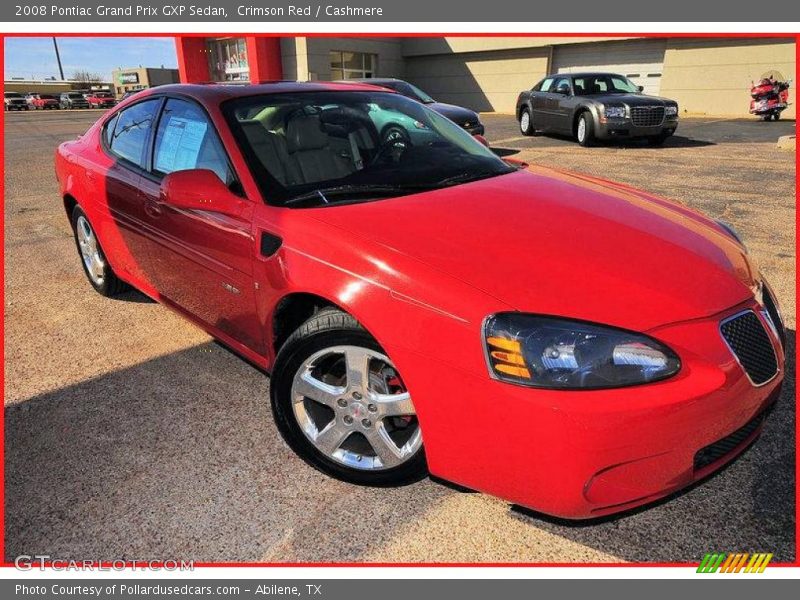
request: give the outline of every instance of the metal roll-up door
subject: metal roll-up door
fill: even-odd
[[[626,76],[636,84],[643,86],[645,94],[656,95],[660,94],[660,86],[663,69],[666,40],[646,40],[617,41],[609,42],[595,42],[555,46],[553,54],[553,72],[564,73],[590,71],[601,71],[618,73]]]

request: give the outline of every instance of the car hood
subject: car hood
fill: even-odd
[[[474,123],[478,122],[479,118],[476,112],[466,108],[449,104],[437,102],[427,104],[425,105],[429,108],[444,116],[458,124],[462,125],[467,122]]]
[[[630,106],[659,105],[676,105],[677,103],[673,100],[666,98],[654,96],[638,94],[622,94],[617,93],[613,94],[598,94],[585,96],[599,103],[624,103]]]
[[[382,246],[389,265],[394,252],[414,259],[441,273],[443,286],[450,275],[517,310],[575,318],[643,331],[665,324],[713,315],[753,297],[756,276],[742,248],[711,220],[682,206],[609,182],[542,168],[534,168],[449,188],[381,201],[306,210],[315,218]],[[405,277],[414,280],[414,273],[404,273]]]

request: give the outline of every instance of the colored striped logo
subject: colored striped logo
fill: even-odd
[[[773,556],[773,553],[756,553],[752,554],[744,553],[729,554],[723,553],[707,553],[697,569],[697,573],[737,573],[741,572],[748,573],[763,573]]]

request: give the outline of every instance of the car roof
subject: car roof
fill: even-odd
[[[265,83],[238,85],[224,84],[172,84],[160,86],[141,91],[137,96],[169,93],[186,95],[202,102],[212,103],[219,103],[229,99],[259,95],[306,92],[337,91],[345,92],[360,91],[377,91],[395,93],[379,86],[357,83],[277,81]]]
[[[563,73],[558,73],[550,74],[544,78],[566,77],[565,76],[574,78],[598,76],[613,76],[626,77],[618,73],[613,72],[593,71],[587,72]]]

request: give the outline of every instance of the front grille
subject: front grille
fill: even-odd
[[[631,107],[631,120],[634,126],[643,127],[647,127],[658,126],[662,124],[664,120],[665,110],[663,106],[642,106],[640,107]]]
[[[703,448],[696,453],[694,459],[694,467],[695,471],[699,470],[717,461],[736,449],[751,435],[755,432],[764,419],[764,413],[761,413],[752,419],[742,427],[731,434]]]
[[[766,285],[763,288],[763,303],[765,308],[777,331],[783,348],[786,349],[786,334],[785,327],[775,301],[769,289],[768,289]]]
[[[720,329],[722,336],[751,381],[755,385],[761,385],[772,379],[778,371],[777,359],[770,339],[760,320],[753,311],[749,310],[721,322]]]

